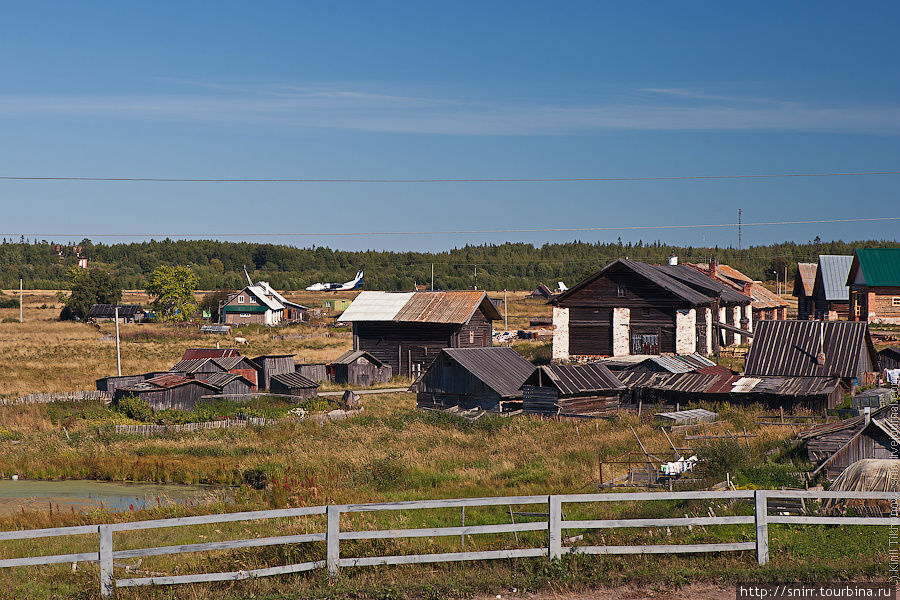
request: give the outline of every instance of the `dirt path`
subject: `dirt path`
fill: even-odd
[[[655,600],[733,600],[735,596],[735,588],[731,586],[725,586],[712,583],[696,583],[684,586],[676,590],[668,590],[663,587],[651,586],[626,586],[614,588],[608,588],[582,592],[544,592],[532,594],[523,594],[509,590],[499,594],[479,598],[479,600]]]

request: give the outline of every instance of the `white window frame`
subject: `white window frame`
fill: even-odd
[[[900,307],[900,297],[896,296],[892,297],[892,307]]]
[[[241,295],[238,296],[237,300],[239,304],[244,304],[245,302],[245,296],[241,294]]]
[[[240,317],[243,318],[250,318],[251,316],[251,314],[249,313],[240,313]]]
[[[617,286],[617,297],[620,298],[625,298],[627,294],[627,291],[626,286],[620,284],[618,285]]]

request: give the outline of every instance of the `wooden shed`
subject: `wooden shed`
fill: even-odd
[[[214,359],[208,358],[198,358],[179,361],[171,369],[172,372],[182,372],[190,375],[194,375],[204,373],[221,373],[229,371],[225,367],[217,363]]]
[[[296,373],[278,374],[272,376],[270,384],[270,393],[277,394],[294,396],[301,400],[316,396],[319,384],[295,372]]]
[[[495,412],[507,412],[520,409],[522,404],[522,386],[527,378],[534,372],[534,366],[510,347],[493,347],[489,348],[444,348],[421,377],[410,387],[410,391],[417,393],[417,405],[421,408],[445,408],[456,407],[466,410],[475,408]]]
[[[815,317],[815,310],[814,291],[818,268],[818,263],[798,263],[797,268],[794,274],[794,285],[792,295],[797,298],[798,306],[798,320],[808,320]]]
[[[483,291],[398,292],[362,291],[338,320],[353,324],[353,349],[368,352],[384,364],[391,366],[393,375],[404,375],[413,379],[419,376],[444,347],[492,347],[492,321],[502,319],[501,315]]]
[[[256,390],[256,386],[247,378],[240,374],[224,372],[218,373],[200,373],[194,376],[195,379],[205,382],[217,388],[218,394],[231,395],[246,395],[251,393]]]
[[[370,353],[357,350],[352,350],[345,353],[327,366],[328,378],[335,383],[346,384],[356,387],[368,387],[377,383],[387,383],[392,377],[392,367],[383,363]]]
[[[878,363],[880,370],[888,369],[892,370],[896,369],[900,369],[900,347],[893,347],[885,348],[878,352]]]
[[[323,362],[324,363],[311,363],[295,364],[295,371],[307,379],[314,382],[319,382],[328,381],[327,364]]]
[[[847,320],[849,315],[849,288],[847,280],[853,257],[848,255],[820,255],[814,287],[813,297],[815,308],[815,318],[823,320]]]
[[[579,365],[562,365],[540,366],[529,377],[523,386],[523,410],[528,413],[535,414],[567,416],[609,416],[618,412],[620,394],[625,388],[621,381],[606,367],[601,363],[590,363]]]
[[[127,386],[143,382],[146,377],[144,374],[134,375],[112,376],[101,378],[96,380],[96,389],[99,391],[105,391],[114,394],[118,388]]]
[[[202,396],[220,393],[218,388],[206,382],[172,374],[168,374],[151,378],[141,383],[123,387],[117,389],[113,398],[114,402],[129,396],[134,396],[143,400],[154,410],[177,409],[189,411],[196,407]]]
[[[900,431],[891,421],[891,411],[896,409],[896,405],[890,405],[869,413],[833,424],[823,425],[802,433],[798,437],[805,442],[810,461],[819,464],[812,476],[822,473],[829,480],[834,479],[850,465],[861,459],[881,459],[900,458]]]
[[[257,382],[260,389],[269,389],[271,378],[273,375],[291,373],[295,372],[294,358],[294,354],[278,354],[276,355],[263,355],[252,359],[252,362],[256,365],[258,376]]]

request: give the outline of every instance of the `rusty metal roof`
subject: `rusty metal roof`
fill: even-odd
[[[812,296],[816,277],[818,269],[818,263],[798,263],[793,294],[795,297],[808,296]]]
[[[500,320],[502,316],[483,291],[455,291],[400,293],[370,291],[360,293],[338,320],[342,322],[375,321],[463,324],[469,321],[479,307],[489,320]]]
[[[755,323],[753,340],[745,365],[745,375],[751,376],[842,377],[854,377],[858,375],[858,366],[862,352],[870,351],[872,363],[877,365],[874,347],[865,322],[778,321],[764,320]],[[825,365],[819,365],[815,359],[821,348],[825,355]]]
[[[595,362],[577,365],[555,365],[538,367],[542,375],[563,395],[569,395],[587,392],[618,390],[625,389],[622,383],[603,363]],[[528,381],[537,382],[536,373],[530,376]]]
[[[184,353],[181,360],[188,360],[202,358],[212,358],[236,356],[240,356],[240,353],[236,349],[230,348],[225,348],[221,349],[217,348],[188,348]]]

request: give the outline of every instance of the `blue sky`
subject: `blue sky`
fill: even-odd
[[[900,46],[896,40],[900,4],[885,2],[640,3],[342,2],[1,3],[0,18],[0,175],[197,178],[561,178],[900,171]],[[327,183],[149,183],[0,181],[3,233],[60,240],[64,235],[112,241],[98,234],[192,235],[359,249],[437,249],[482,242],[643,239],[704,246],[737,244],[734,228],[388,236],[327,236],[327,232],[426,231],[600,227],[731,223],[743,207],[745,222],[899,216],[897,192],[900,174],[862,177],[626,182],[375,184]],[[744,245],[786,240],[897,238],[898,221],[745,228]]]

